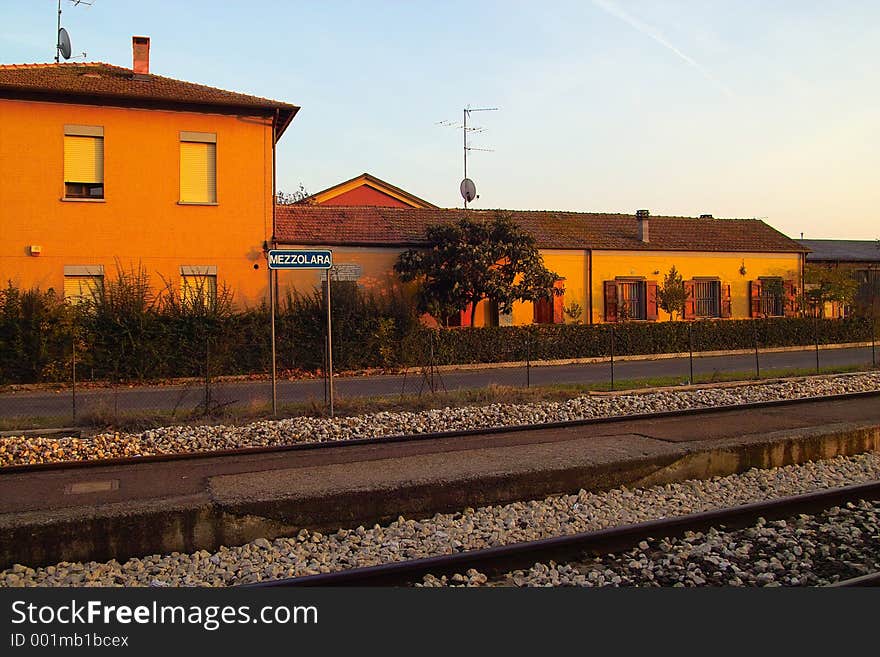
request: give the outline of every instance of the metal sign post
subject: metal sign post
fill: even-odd
[[[332,251],[327,249],[297,250],[276,250],[268,250],[267,256],[270,273],[270,288],[271,328],[272,340],[271,340],[273,415],[277,414],[277,387],[276,364],[275,323],[275,292],[272,278],[273,272],[277,283],[277,274],[274,270],[283,269],[287,270],[308,269],[327,270],[327,334],[329,389],[329,404],[331,418],[334,411],[332,374],[332,345],[331,338],[332,328],[330,298],[330,280],[329,271],[332,266]]]
[[[277,385],[276,362],[276,328],[275,324],[276,320],[275,295],[275,274],[274,270],[270,265],[269,270],[269,289],[270,303],[271,325],[271,366],[272,388],[272,413],[273,417],[277,417]]]
[[[334,417],[334,399],[333,376],[332,341],[331,285],[331,279],[329,269],[326,276],[326,295],[327,317],[327,363],[329,413],[331,418]]]

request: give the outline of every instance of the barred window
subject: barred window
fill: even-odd
[[[621,319],[628,319],[643,320],[647,318],[646,285],[645,281],[627,281],[618,283],[618,313]]]
[[[694,294],[695,314],[697,317],[714,318],[721,316],[721,286],[720,281],[714,280],[700,280],[698,279],[694,281]]]
[[[759,278],[761,282],[760,309],[760,313],[765,316],[785,316],[785,305],[784,284],[782,278],[778,277]]]

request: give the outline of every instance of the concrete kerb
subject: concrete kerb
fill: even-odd
[[[880,450],[880,424],[837,424],[826,427],[785,431],[727,439],[675,444],[646,439],[653,446],[627,456],[618,453],[569,464],[553,458],[549,464],[524,463],[518,468],[485,468],[483,473],[423,472],[419,477],[370,485],[340,486],[334,493],[320,487],[297,491],[289,486],[304,472],[288,471],[277,483],[241,496],[233,493],[235,488],[247,489],[247,477],[233,475],[211,478],[210,494],[169,500],[113,504],[104,506],[0,515],[0,569],[18,563],[34,566],[69,561],[122,559],[156,553],[187,552],[294,534],[301,528],[325,531],[389,521],[402,514],[412,517],[427,517],[435,513],[574,492],[581,488],[598,491],[622,486],[641,487],[695,478],[702,479],[738,473],[753,467],[774,467]],[[485,464],[492,450],[480,450]],[[262,475],[254,472],[252,481],[259,481]],[[371,470],[382,464],[371,462]]]

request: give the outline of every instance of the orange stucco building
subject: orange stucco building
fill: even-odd
[[[0,279],[25,287],[54,288],[69,297],[103,285],[121,269],[144,267],[156,289],[168,284],[182,291],[195,281],[210,291],[221,281],[233,289],[237,305],[253,305],[265,298],[268,282],[263,247],[272,236],[274,209],[274,151],[276,143],[298,110],[297,106],[157,76],[149,72],[149,38],[133,38],[133,69],[101,64],[43,64],[0,66]]]

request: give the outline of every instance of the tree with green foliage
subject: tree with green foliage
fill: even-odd
[[[486,299],[496,303],[500,313],[509,313],[515,301],[536,301],[562,294],[563,290],[553,287],[559,276],[546,268],[532,236],[520,228],[509,214],[500,212],[491,220],[464,217],[459,222],[429,226],[426,232],[427,248],[408,250],[400,255],[394,267],[399,278],[405,282],[416,282],[418,286],[417,298],[419,311],[428,313],[437,318],[445,318],[469,308],[472,326],[478,303]]]
[[[824,316],[824,307],[826,303],[837,303],[843,306],[852,305],[858,290],[858,283],[853,277],[850,271],[835,267],[828,267],[817,265],[806,265],[804,272],[804,290],[799,301],[803,309],[818,308],[820,318]]]
[[[658,286],[657,293],[659,307],[670,315],[670,319],[674,320],[676,314],[683,318],[687,296],[687,292],[683,278],[673,264],[665,277],[662,285]]]

